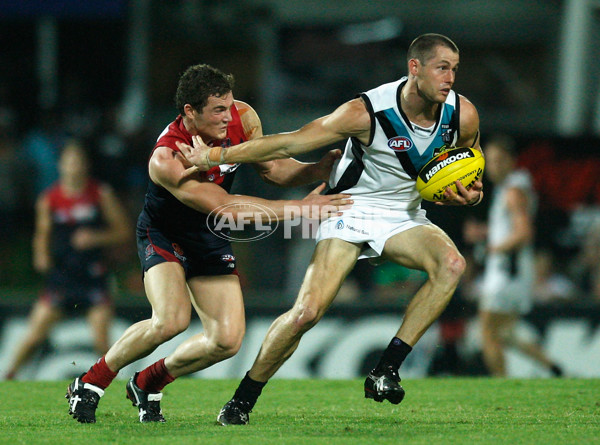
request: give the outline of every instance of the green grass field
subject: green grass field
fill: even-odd
[[[221,427],[215,424],[216,414],[230,397],[239,382],[227,380],[181,379],[166,388],[162,404],[167,423],[145,425],[138,423],[137,410],[125,398],[124,381],[115,381],[100,401],[96,424],[79,424],[67,415],[68,405],[64,395],[68,382],[0,382],[0,444],[7,444],[156,444],[364,444],[382,443],[391,444],[585,444],[600,443],[600,379],[556,379],[508,380],[481,378],[428,378],[402,382],[408,394],[401,405],[381,404],[363,398],[362,381],[298,380],[273,380],[265,389],[250,419],[249,426]]]

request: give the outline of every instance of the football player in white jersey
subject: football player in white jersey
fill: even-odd
[[[534,217],[537,205],[537,198],[529,172],[516,166],[517,154],[514,140],[508,135],[499,134],[491,137],[485,145],[487,164],[486,175],[494,184],[487,224],[468,221],[465,226],[465,239],[472,243],[486,241],[486,254],[479,313],[481,322],[483,355],[485,363],[490,373],[495,376],[506,376],[505,352],[506,346],[512,346],[544,365],[556,376],[562,375],[562,370],[547,357],[540,345],[520,335],[515,326],[521,316],[529,312],[532,306],[532,297],[535,280],[534,251]]]
[[[397,404],[405,397],[398,373],[401,364],[414,345],[442,312],[450,300],[465,268],[465,261],[450,238],[426,218],[415,188],[415,178],[419,168],[444,146],[467,146],[479,149],[479,118],[475,105],[452,91],[459,62],[459,49],[449,38],[438,34],[426,34],[414,39],[407,53],[408,76],[390,84],[383,85],[341,105],[331,114],[315,120],[296,131],[267,136],[225,149],[208,147],[197,137],[192,146],[181,144],[179,148],[195,168],[205,170],[212,166],[225,163],[265,161],[293,156],[348,139],[344,156],[329,178],[332,191],[343,189],[352,195],[354,206],[342,216],[323,221],[319,230],[316,247],[294,306],[274,321],[250,370],[243,379],[234,396],[221,410],[217,421],[223,425],[248,423],[248,416],[265,384],[294,352],[303,334],[317,323],[331,304],[344,280],[359,258],[379,257],[407,267],[426,271],[429,278],[408,304],[402,324],[378,363],[365,380],[365,397]],[[458,194],[447,189],[445,205],[475,205],[483,199],[482,184],[479,180],[468,190],[458,182]]]

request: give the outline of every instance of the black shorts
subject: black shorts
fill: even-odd
[[[78,290],[72,289],[66,290],[47,287],[41,295],[40,299],[55,308],[68,312],[84,311],[92,307],[102,305],[112,305],[112,300],[108,291],[105,287],[82,287]]]
[[[230,242],[221,242],[210,247],[210,243],[197,240],[169,238],[160,231],[152,228],[146,228],[145,231],[138,229],[137,234],[137,240],[138,254],[141,264],[144,273],[152,267],[165,262],[176,262],[182,265],[187,279],[199,276],[209,276],[237,274],[236,261]],[[211,233],[206,236],[215,237]]]

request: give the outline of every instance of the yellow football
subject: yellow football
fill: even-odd
[[[485,159],[479,150],[473,148],[463,147],[447,149],[431,159],[419,172],[416,183],[416,187],[421,197],[425,200],[433,202],[438,202],[446,200],[444,192],[447,188],[451,188],[455,192],[457,192],[455,181],[460,180],[467,190],[470,189],[475,182],[482,177],[485,164]]]

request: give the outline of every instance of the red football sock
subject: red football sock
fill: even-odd
[[[118,372],[114,372],[110,370],[105,361],[105,357],[103,356],[95,363],[81,379],[85,383],[89,383],[104,389],[109,386],[116,376],[117,376]]]
[[[135,382],[139,388],[149,393],[158,393],[168,384],[176,379],[170,375],[164,363],[165,359],[163,358],[145,369],[138,374]]]

